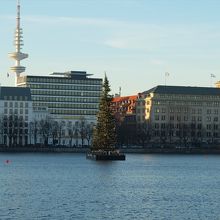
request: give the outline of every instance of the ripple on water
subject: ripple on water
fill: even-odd
[[[220,219],[220,175],[220,160],[219,156],[209,156],[183,155],[127,155],[127,160],[122,162],[98,163],[85,159],[85,155],[81,154],[0,154],[0,161],[4,161],[6,157],[13,161],[8,167],[0,163],[0,219],[84,219],[180,219]]]

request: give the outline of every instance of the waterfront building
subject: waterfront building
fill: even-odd
[[[55,120],[60,124],[62,123],[62,139],[61,141],[63,145],[69,145],[70,142],[68,127],[78,127],[78,133],[80,133],[80,128],[80,124],[82,127],[82,122],[87,124],[88,126],[92,127],[92,125],[96,123],[96,115],[98,111],[100,97],[102,89],[102,78],[90,78],[91,74],[81,71],[69,71],[71,72],[59,73],[54,73],[49,76],[37,76],[31,75],[23,76],[19,76],[17,80],[17,87],[29,87],[31,91],[31,96],[33,101],[33,105],[34,109],[39,108],[47,108],[50,117]],[[74,145],[78,145],[80,136],[79,134],[77,139],[76,137],[74,141]],[[81,137],[80,145],[82,141],[83,142]]]
[[[206,143],[218,143],[220,140],[220,88],[198,87],[176,86],[163,86],[159,85],[142,93],[137,100],[136,117],[137,123],[141,124],[145,123],[148,127],[152,142],[168,143],[177,143],[182,144],[193,143],[197,144]]]
[[[136,107],[137,95],[132,95],[134,96],[122,96],[124,97],[118,96],[113,98],[111,105],[115,118],[116,122],[117,142],[117,146],[121,147],[125,145],[127,146],[131,145],[132,146],[136,144]]]
[[[33,102],[33,107],[47,107],[49,112],[53,119],[60,120],[65,120],[78,121],[82,118],[88,121],[95,123],[102,87],[102,79],[98,78],[88,78],[89,74],[85,72],[79,71],[69,71],[71,72],[59,73],[54,73],[49,76],[36,76],[32,75],[22,76],[18,77],[17,84],[18,87],[29,87],[31,90],[31,94]]]
[[[28,88],[6,87],[0,87],[0,143],[8,146],[17,145],[27,145],[29,141],[28,131],[28,127],[33,115],[32,107],[32,103],[30,89]]]
[[[122,96],[124,97],[118,96],[113,98],[112,103],[112,109],[115,115],[116,120],[121,123],[121,121],[122,123],[125,119],[126,121],[135,122],[136,118],[136,101],[138,96],[136,95],[132,95],[134,96]]]

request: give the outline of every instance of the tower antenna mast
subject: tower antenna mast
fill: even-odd
[[[20,0],[18,0],[17,3],[17,13],[16,22],[15,39],[14,37],[15,52],[9,53],[10,58],[11,58],[15,60],[15,66],[11,67],[10,70],[16,74],[16,79],[15,84],[17,83],[17,79],[23,71],[24,73],[25,71],[25,67],[20,65],[20,61],[24,59],[28,58],[28,54],[22,53],[21,51],[23,44],[23,32],[21,27],[20,26],[20,19],[21,21],[20,14]]]

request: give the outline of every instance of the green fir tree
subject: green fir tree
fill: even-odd
[[[97,115],[97,124],[94,130],[93,137],[93,141],[92,150],[105,150],[107,151],[115,149],[116,139],[116,131],[115,120],[111,109],[111,105],[112,97],[109,93],[111,91],[110,89],[109,82],[106,75],[105,76],[103,86],[102,93],[99,106],[99,111]]]

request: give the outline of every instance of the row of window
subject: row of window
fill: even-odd
[[[24,114],[28,115],[28,111],[29,113],[28,109],[9,109],[5,108],[4,110],[4,114],[11,114],[9,115],[16,114],[14,115],[20,114]]]
[[[178,124],[180,123],[174,124],[168,124],[164,123],[158,124],[160,123],[155,123],[154,126],[155,129],[180,129],[184,131],[185,130],[192,129],[196,129],[200,130],[204,127],[203,126],[201,123],[197,124]],[[206,127],[207,130],[217,130],[219,129],[219,125],[217,124],[207,124]]]
[[[26,121],[25,123],[21,122],[15,122],[7,121],[9,122],[4,122],[4,128],[10,128],[8,129],[13,128],[14,129],[26,127],[27,128],[28,127],[28,123]]]
[[[26,96],[4,96],[4,100],[13,100],[26,101],[28,100],[28,97]]]
[[[77,91],[79,92],[73,91],[59,91],[53,90],[55,91],[49,90],[38,90],[34,89],[32,90],[31,91],[32,95],[37,95],[54,96],[75,96],[92,97],[100,97],[101,93],[99,92],[85,92]]]
[[[10,129],[4,129],[4,134],[7,134],[9,136],[17,137],[17,136],[25,134],[28,134],[28,129],[14,129],[8,128]]]
[[[23,117],[23,116],[14,115],[10,115],[8,116],[4,115],[4,120],[5,122],[10,121],[24,121],[22,120],[28,121],[28,116]]]
[[[32,99],[33,101],[37,101],[52,102],[63,102],[80,103],[99,103],[99,98],[84,98],[68,97],[57,97],[53,96],[55,97],[49,96],[51,97],[44,96],[46,97],[42,96],[33,96]]]
[[[195,137],[204,137],[206,134],[206,137],[212,137],[217,138],[219,137],[219,133],[217,132],[209,132],[203,133],[199,131],[200,132],[197,132],[193,131],[189,133],[187,132],[173,131],[169,131],[168,133],[165,131],[158,131],[158,130],[154,132],[154,136],[159,137],[167,137],[167,135],[171,137],[190,137],[188,136]]]
[[[168,110],[170,114],[171,113],[182,113],[180,112],[187,113],[198,114],[202,114],[202,112],[203,112],[201,108],[200,109],[196,109],[182,108],[178,108],[174,109],[170,109]],[[157,113],[166,113],[167,109],[165,108],[155,108],[154,112]],[[207,109],[206,112],[208,114],[218,114],[219,110],[218,112],[218,109]],[[147,112],[149,112],[149,108],[148,107]]]
[[[180,95],[176,94],[178,95],[172,94],[173,95],[163,94],[157,94],[157,98],[175,99],[184,99],[182,100],[188,99],[193,100],[191,99],[198,100],[207,100],[211,99],[215,100],[216,99],[220,99],[220,96],[218,95]]]
[[[176,105],[187,106],[191,105],[196,106],[204,106],[202,105],[211,106],[220,106],[220,102],[194,102],[178,101],[166,101],[168,102],[162,101],[152,101],[153,104],[156,105]],[[148,101],[147,100],[147,105],[148,105],[151,103]]]
[[[70,109],[72,110],[66,109],[51,109],[48,111],[52,114],[56,114],[69,115],[95,115],[97,114],[97,110],[74,110]]]
[[[29,107],[29,103],[27,102],[23,103],[25,102],[4,102],[4,107],[7,107],[14,108],[12,107],[16,108],[20,108],[18,107],[23,108],[25,108],[23,107],[28,108]]]
[[[70,104],[60,103],[46,103],[48,104],[44,104],[48,106],[48,108],[63,108],[78,109],[98,109],[98,106],[93,104],[74,104],[68,103]]]
[[[67,90],[71,91],[72,90],[89,91],[101,91],[102,87],[100,86],[85,86],[69,85],[61,85],[45,84],[31,84],[28,86],[32,89],[47,89],[52,90],[50,89],[61,90]]]
[[[191,118],[191,121],[202,121],[202,116],[196,116],[198,117],[194,116],[191,117],[187,116],[176,116],[176,117],[172,115],[172,116],[167,117],[166,115],[155,115],[154,119],[156,120],[154,121],[165,121],[167,119],[171,121],[177,120],[178,121],[189,121]],[[218,122],[218,118],[216,115],[215,117],[207,116],[206,119],[206,121],[211,122],[211,121]]]
[[[100,85],[102,84],[102,80],[87,79],[83,80],[78,80],[67,78],[55,77],[30,77],[30,75],[27,79],[28,82],[43,83],[51,83],[56,84],[54,83],[61,84],[81,84],[96,85]],[[21,79],[19,83],[23,83],[26,82],[26,79],[23,79],[22,81]]]

